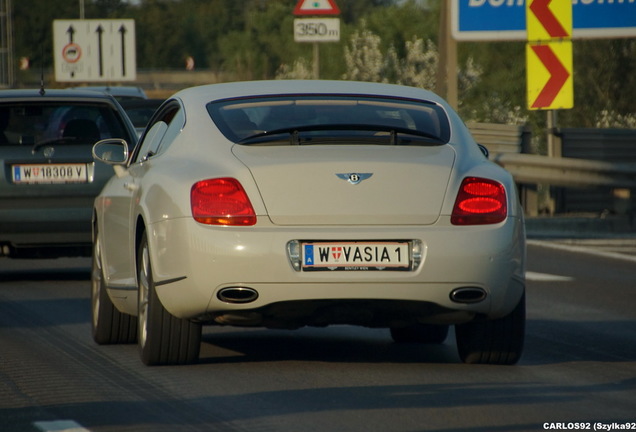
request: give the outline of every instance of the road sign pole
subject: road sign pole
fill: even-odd
[[[313,78],[315,79],[319,79],[320,73],[320,68],[319,64],[320,60],[319,55],[319,43],[315,42],[313,44]]]
[[[552,157],[561,157],[561,150],[557,144],[557,140],[556,131],[558,127],[558,110],[546,110],[547,119],[546,117],[547,133],[547,156]]]
[[[526,6],[526,22],[528,43],[526,49],[527,69],[528,105],[529,110],[546,109],[546,133],[547,155],[551,157],[561,157],[561,150],[557,143],[558,139],[555,133],[557,126],[557,109],[568,109],[573,107],[573,85],[572,44],[571,39],[573,28],[572,2],[568,0],[528,0]]]
[[[340,41],[340,22],[339,18],[317,18],[300,18],[294,20],[294,40],[297,42],[313,42],[313,58],[312,71],[313,79],[320,79],[320,62],[319,43],[326,42],[336,42]],[[340,10],[333,0],[299,0],[293,12],[295,16],[306,16],[319,15],[324,16],[340,14]]]
[[[439,38],[439,52],[436,91],[440,96],[444,97],[453,108],[458,109],[458,91],[457,68],[457,43],[451,33],[451,18],[449,2],[444,1],[441,6],[440,15]]]

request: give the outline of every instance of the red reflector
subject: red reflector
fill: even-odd
[[[474,177],[469,177],[464,179],[460,188],[451,217],[451,223],[455,225],[474,225],[499,223],[505,219],[507,215],[506,193],[503,185],[495,181],[487,179]]]
[[[480,196],[495,196],[498,194],[501,185],[493,183],[482,181],[478,179],[465,179],[462,189],[467,193],[471,195]]]
[[[256,224],[256,217],[255,212],[247,195],[239,181],[233,178],[218,178],[200,181],[193,185],[191,192],[191,210],[194,219],[201,223],[215,225],[238,225],[247,226]]]
[[[459,203],[459,208],[463,211],[468,213],[481,214],[491,213],[497,211],[501,208],[502,204],[495,199],[489,198],[480,197],[476,198],[470,198],[463,201]]]

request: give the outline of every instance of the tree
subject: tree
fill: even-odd
[[[31,65],[35,68],[50,68],[53,62],[52,41],[52,19],[79,19],[79,9],[76,2],[58,2],[31,0],[22,0],[13,4],[13,19],[15,46],[15,54],[17,58],[24,57],[29,58]]]
[[[299,76],[306,78],[312,62],[312,44],[293,42],[293,10],[296,0],[140,0],[136,2],[121,0],[86,0],[86,18],[132,18],[136,20],[137,64],[139,69],[183,69],[185,57],[193,56],[198,70],[207,69],[233,79],[266,79],[283,76]],[[434,88],[439,15],[442,0],[339,0],[341,27],[341,42],[319,44],[321,79],[357,79],[398,83]],[[575,107],[558,113],[560,127],[592,127],[601,126],[635,127],[636,100],[632,97],[636,92],[636,40],[632,39],[574,40],[574,75]],[[529,122],[539,130],[545,127],[545,113],[527,110],[526,91],[525,42],[462,42],[458,45],[459,81],[459,110],[463,117],[476,120],[504,122]],[[14,2],[15,56],[29,58],[33,69],[50,69],[53,64],[52,20],[57,19],[78,19],[79,10],[77,1],[22,0]]]
[[[386,82],[386,77],[389,73],[389,66],[386,61],[386,57],[382,52],[380,48],[381,38],[370,30],[366,29],[364,23],[362,29],[353,33],[344,51],[344,59],[347,67],[343,79],[348,80],[352,80],[376,82]]]
[[[352,34],[344,51],[345,63],[347,67],[342,79],[365,81],[392,83],[422,88],[430,90],[436,88],[437,73],[439,60],[439,55],[437,47],[433,41],[429,39],[425,40],[415,37],[405,42],[403,47],[395,47],[391,45],[384,53],[382,49],[382,41],[380,37],[367,28],[364,22],[361,29]],[[478,84],[482,71],[469,56],[459,72],[459,88],[464,93],[468,93]],[[404,53],[402,58],[399,53]]]

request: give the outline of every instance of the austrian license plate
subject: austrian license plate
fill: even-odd
[[[302,270],[307,271],[358,271],[383,270],[406,271],[410,270],[410,242],[399,242],[302,242]]]
[[[21,164],[12,166],[13,182],[17,184],[36,184],[59,183],[86,183],[88,180],[88,170],[86,164]]]

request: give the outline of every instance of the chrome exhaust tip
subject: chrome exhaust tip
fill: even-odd
[[[258,297],[258,292],[252,288],[244,287],[228,287],[222,289],[218,292],[217,297],[222,301],[228,303],[240,304],[254,302]]]
[[[487,293],[484,289],[477,287],[463,287],[453,290],[450,294],[450,298],[453,302],[467,304],[477,303],[483,301],[487,297]]]

